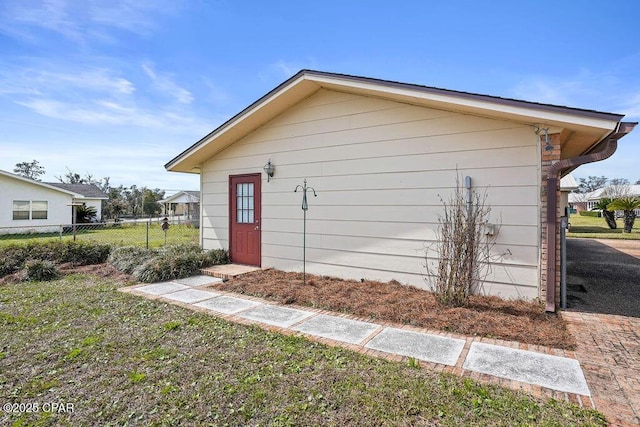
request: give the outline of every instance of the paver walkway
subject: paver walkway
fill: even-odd
[[[303,307],[285,307],[255,298],[208,289],[206,285],[222,279],[205,276],[198,276],[190,278],[154,284],[138,285],[123,289],[127,292],[172,303],[207,312],[239,323],[253,323],[289,334],[303,334],[308,337],[331,345],[339,345],[364,353],[397,361],[410,358],[421,362],[423,366],[439,371],[450,372],[483,381],[525,391],[540,397],[552,397],[569,400],[581,405],[592,407],[591,394],[579,362],[569,352],[538,346],[528,346],[517,343],[477,337],[468,337],[406,326],[374,323],[346,315]]]
[[[597,409],[606,414],[610,423],[622,426],[640,426],[640,240],[567,239],[568,304],[569,310],[561,313],[568,323],[569,330],[577,341],[576,356],[580,362],[592,394],[592,399]]]

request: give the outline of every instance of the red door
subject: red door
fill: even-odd
[[[230,176],[230,253],[231,261],[235,263],[257,266],[261,266],[261,231],[260,227],[261,211],[261,174]]]

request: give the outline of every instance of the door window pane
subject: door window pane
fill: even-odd
[[[236,215],[237,223],[254,223],[254,183],[238,183],[236,189]]]

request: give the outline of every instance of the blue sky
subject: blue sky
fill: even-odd
[[[44,180],[54,181],[68,169],[99,178],[109,176],[113,185],[134,185],[170,190],[198,188],[198,176],[165,172],[163,165],[197,140],[300,69],[306,68],[407,82],[457,90],[627,114],[626,120],[640,120],[640,31],[637,26],[640,2],[615,0],[596,2],[568,1],[368,1],[324,0],[320,2],[215,0],[170,1],[150,0],[3,0],[0,6],[0,169],[12,171],[16,163],[37,159],[47,172]],[[617,153],[610,160],[580,167],[574,176],[603,175],[612,178],[640,179],[640,128],[620,141]]]

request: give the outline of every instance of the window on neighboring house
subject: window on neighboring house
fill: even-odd
[[[31,201],[31,219],[48,219],[48,201]]]
[[[13,220],[48,219],[48,201],[13,201]]]
[[[13,201],[13,220],[30,220],[30,201]]]

